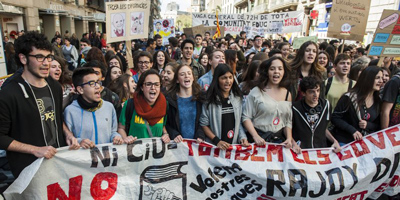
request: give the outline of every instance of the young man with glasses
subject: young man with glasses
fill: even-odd
[[[98,77],[95,70],[92,68],[78,68],[73,72],[72,80],[76,90],[79,95],[77,99],[72,102],[64,111],[64,119],[67,126],[73,133],[82,148],[91,148],[98,144],[101,144],[113,142],[115,144],[122,144],[123,142],[122,137],[117,132],[118,125],[116,112],[111,102],[103,101],[101,97],[101,81]]]
[[[246,56],[253,52],[257,53],[256,54],[260,52],[261,52],[262,46],[263,40],[262,42],[262,37],[260,35],[256,35],[254,38],[253,45],[253,47],[246,52],[245,55]]]
[[[136,58],[134,62],[136,67],[137,65],[139,70],[137,74],[133,76],[135,83],[138,83],[140,75],[146,71],[151,69],[153,65],[153,59],[152,54],[146,51],[141,51],[136,57]]]
[[[52,158],[57,152],[56,148],[64,146],[68,143],[74,149],[79,148],[76,138],[71,134],[62,135],[62,90],[60,84],[51,78],[48,78],[49,74],[50,62],[54,60],[52,53],[52,45],[47,39],[45,35],[32,31],[25,34],[15,41],[15,51],[19,59],[17,61],[24,69],[22,74],[16,74],[0,91],[0,149],[7,150],[7,155],[12,172],[15,177],[18,177],[22,170],[38,158],[43,157],[48,158]]]

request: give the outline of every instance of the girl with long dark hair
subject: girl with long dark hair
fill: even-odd
[[[292,122],[291,95],[287,89],[289,76],[289,69],[284,59],[280,57],[273,56],[273,57],[261,63],[258,71],[259,73],[259,78],[257,82],[257,87],[253,88],[248,95],[244,106],[242,119],[243,125],[249,133],[248,138],[253,138],[250,142],[254,141],[258,145],[263,145],[267,142],[282,143],[288,148],[292,148]]]
[[[382,69],[376,66],[369,66],[361,72],[360,76],[356,84],[349,92],[344,94],[339,100],[332,115],[332,123],[335,127],[333,134],[341,146],[355,140],[360,140],[364,136],[379,130],[380,128],[380,110],[381,100],[379,96],[379,92],[383,76]]]
[[[231,144],[241,144],[245,146],[249,146],[245,133],[240,128],[242,109],[242,94],[239,87],[234,79],[234,75],[232,69],[226,64],[218,64],[213,74],[213,79],[209,88],[208,88],[206,101],[203,105],[200,119],[200,123],[206,136],[206,141],[211,142],[221,149],[225,150],[229,148]]]

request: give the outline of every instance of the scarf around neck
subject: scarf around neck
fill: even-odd
[[[96,102],[90,103],[85,100],[82,96],[83,95],[79,95],[77,99],[77,101],[80,107],[85,110],[90,112],[94,112],[100,108],[101,108],[102,104],[103,104],[103,100],[102,99],[98,102]]]
[[[154,125],[162,119],[166,114],[167,102],[165,97],[160,91],[160,93],[156,101],[153,106],[150,106],[146,100],[145,100],[143,95],[139,95],[136,91],[133,98],[135,106],[135,109],[138,115],[148,121],[149,125],[152,126]]]

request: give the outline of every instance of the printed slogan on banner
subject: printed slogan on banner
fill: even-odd
[[[162,143],[161,139],[148,139],[138,140],[132,144],[115,146],[110,144],[96,147],[92,149],[71,151],[61,148],[53,159],[39,159],[23,171],[21,175],[5,193],[7,199],[47,199],[51,200],[62,199],[191,199],[229,199],[233,200],[248,199],[334,199],[338,200],[376,198],[383,193],[390,195],[399,193],[400,174],[399,167],[400,134],[399,127],[393,127],[364,137],[364,139],[346,145],[341,152],[335,153],[330,149],[317,149],[303,150],[299,155],[278,144],[269,144],[262,146],[251,145],[246,148],[236,144],[225,152],[207,143],[197,143],[193,140],[185,140],[180,143]]]

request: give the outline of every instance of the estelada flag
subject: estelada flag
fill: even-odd
[[[213,39],[215,39],[219,37],[221,37],[221,33],[219,24],[218,13],[218,9],[216,12],[217,27],[217,29],[213,37]]]

